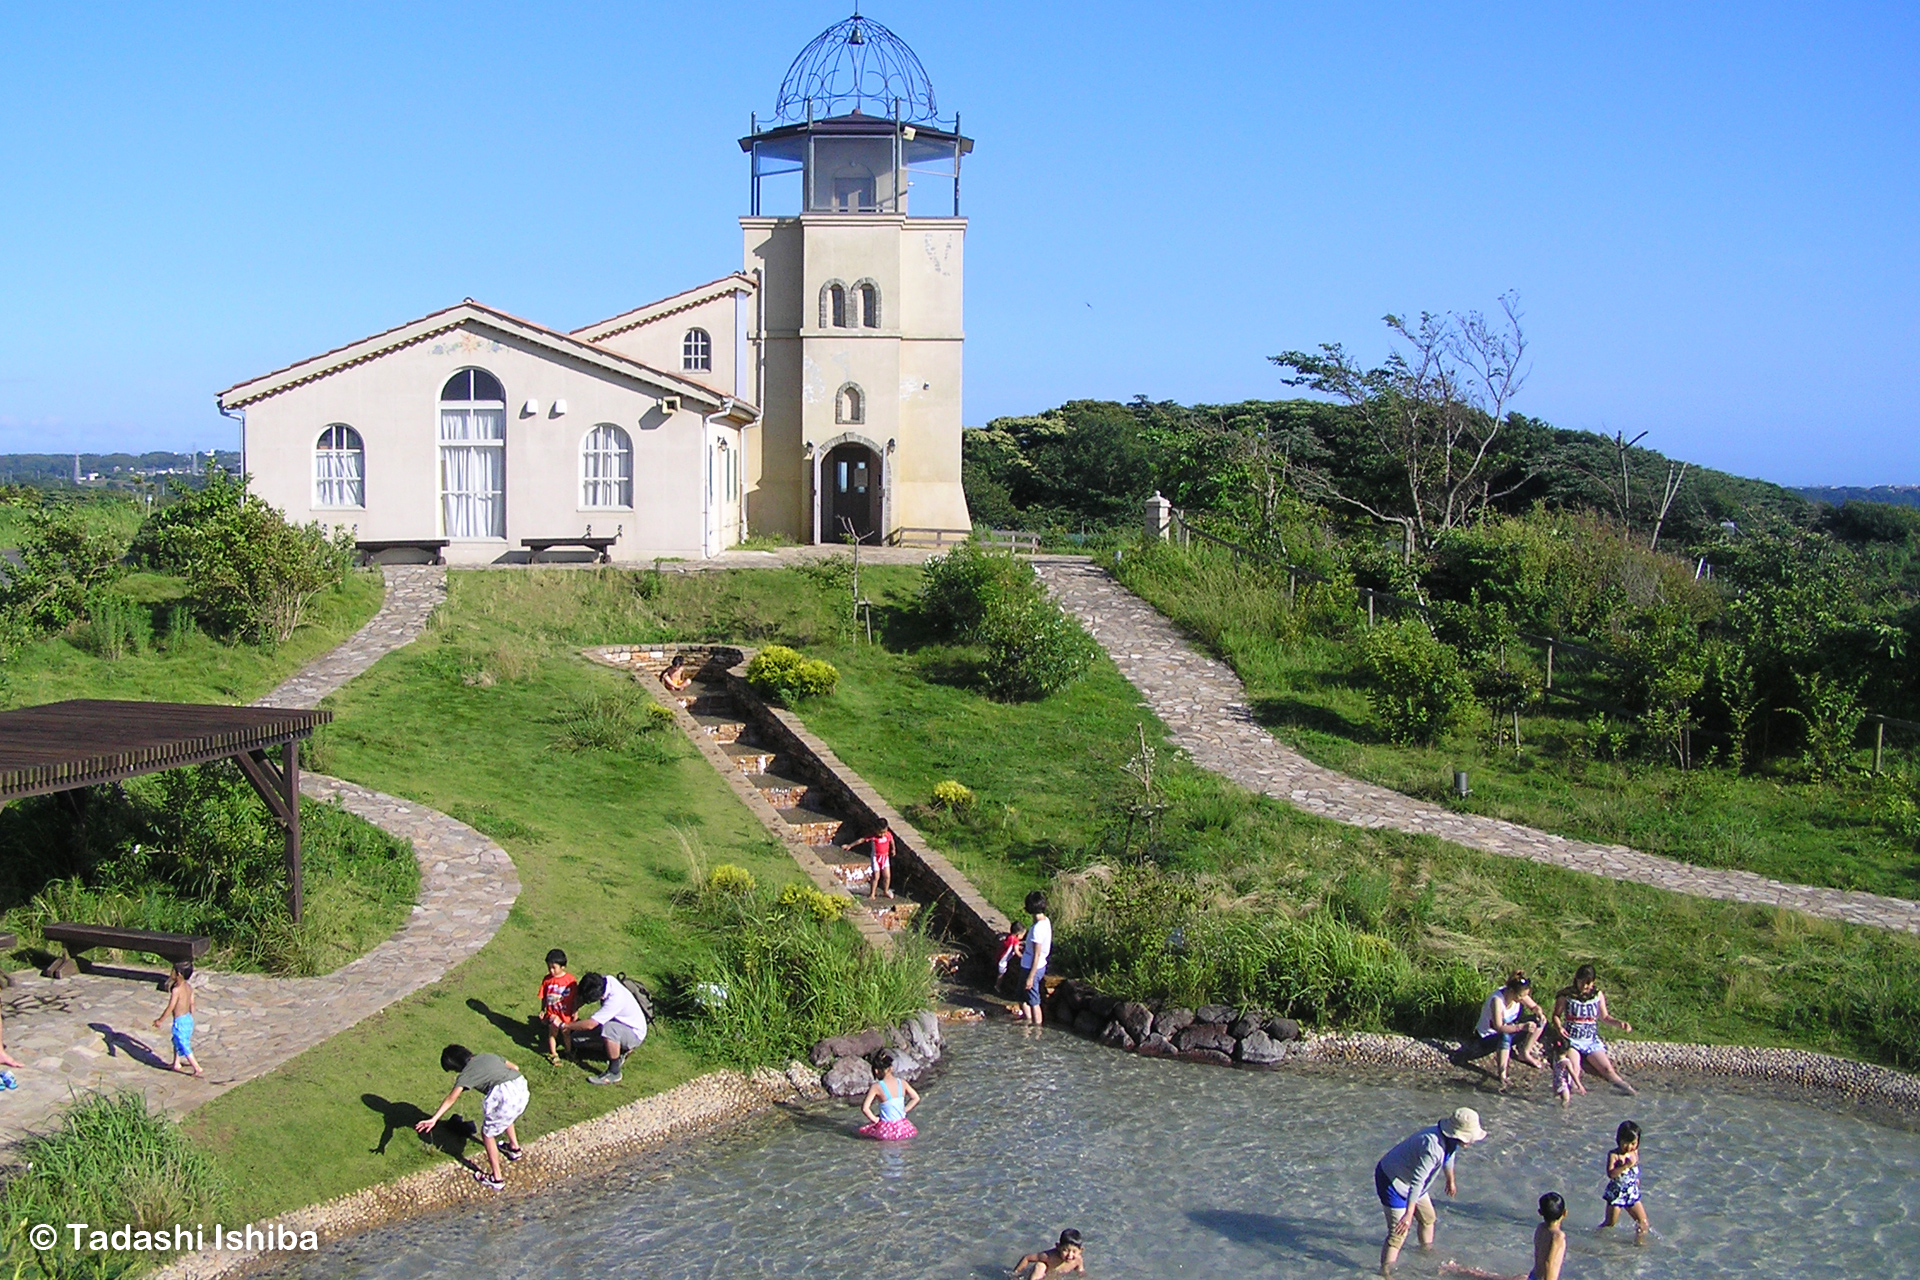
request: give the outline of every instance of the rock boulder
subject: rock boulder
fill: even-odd
[[[1178,1055],[1181,1060],[1220,1066],[1231,1066],[1233,1061],[1228,1053],[1213,1049],[1199,1048],[1182,1051]]]
[[[1146,1005],[1136,1002],[1126,1002],[1117,1007],[1114,1015],[1136,1042],[1146,1037],[1153,1028],[1154,1018],[1151,1011]]]
[[[1299,1039],[1301,1034],[1300,1024],[1296,1020],[1285,1017],[1277,1017],[1270,1020],[1262,1028],[1270,1038],[1278,1042],[1286,1042]]]
[[[1202,1006],[1195,1011],[1195,1021],[1205,1023],[1215,1023],[1226,1025],[1235,1021],[1238,1015],[1237,1011],[1229,1006],[1211,1004]]]
[[[887,1032],[876,1029],[826,1039],[817,1043],[809,1053],[814,1066],[824,1067],[842,1057],[862,1057],[887,1045]]]
[[[1139,1042],[1138,1051],[1143,1056],[1162,1058],[1174,1058],[1178,1056],[1178,1051],[1166,1037],[1157,1033],[1151,1033]]]
[[[1155,1015],[1152,1029],[1154,1034],[1169,1037],[1193,1023],[1196,1018],[1192,1010],[1177,1007],[1163,1010]]]
[[[1125,1026],[1117,1020],[1108,1023],[1105,1029],[1099,1036],[1100,1043],[1123,1050],[1132,1050],[1136,1042]]]
[[[1284,1045],[1276,1042],[1262,1030],[1254,1029],[1238,1041],[1237,1056],[1240,1061],[1248,1065],[1267,1066],[1283,1060],[1287,1054]]]
[[[874,1082],[874,1078],[871,1067],[863,1056],[842,1056],[835,1059],[822,1077],[821,1085],[834,1097],[843,1098],[863,1095]]]

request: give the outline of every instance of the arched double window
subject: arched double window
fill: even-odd
[[[848,322],[848,293],[846,287],[837,280],[824,285],[821,293],[819,326],[823,328],[845,328]]]
[[[313,501],[316,508],[364,508],[364,450],[361,437],[355,429],[344,424],[332,424],[320,434],[315,444]]]
[[[452,376],[442,389],[439,406],[439,470],[444,534],[451,539],[504,539],[505,395],[500,381],[482,369],[463,369]]]
[[[857,305],[859,327],[876,329],[881,327],[880,293],[877,285],[870,281],[862,281],[854,287],[854,298]],[[849,316],[850,323],[854,317]]]
[[[583,439],[581,450],[582,475],[581,505],[586,508],[603,509],[630,509],[633,505],[633,451],[630,435],[618,425],[604,422],[592,428]]]
[[[865,399],[863,391],[857,385],[849,383],[842,386],[836,395],[835,406],[835,422],[842,424],[860,424],[865,422]]]
[[[683,371],[706,372],[712,369],[712,341],[708,331],[697,327],[687,330],[683,340]]]

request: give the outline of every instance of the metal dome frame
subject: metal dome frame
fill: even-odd
[[[789,68],[781,84],[774,111],[775,121],[793,123],[857,112],[872,104],[870,114],[915,123],[932,123],[938,120],[935,93],[926,69],[912,49],[883,24],[860,14],[856,5],[853,15],[830,26],[801,51]]]

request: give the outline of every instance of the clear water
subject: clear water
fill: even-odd
[[[1636,1100],[1596,1090],[1564,1111],[1543,1093],[1506,1097],[1431,1081],[1236,1072],[1132,1058],[1063,1034],[990,1026],[957,1031],[952,1064],[913,1114],[922,1134],[908,1144],[882,1145],[854,1137],[855,1112],[838,1108],[777,1122],[534,1197],[371,1233],[331,1248],[292,1273],[307,1278],[537,1277],[620,1273],[649,1277],[1003,1277],[1013,1261],[1070,1225],[1085,1234],[1091,1275],[1319,1277],[1364,1274],[1376,1268],[1382,1223],[1370,1181],[1374,1162],[1394,1141],[1461,1105],[1477,1106],[1492,1137],[1459,1157],[1457,1200],[1439,1196],[1439,1240],[1430,1255],[1409,1248],[1397,1274],[1432,1277],[1444,1260],[1525,1274],[1538,1194],[1558,1189],[1570,1202],[1568,1277],[1920,1277],[1920,1134],[1813,1106],[1680,1084],[1650,1087]],[[1619,1120],[1642,1124],[1645,1201],[1658,1237],[1637,1249],[1629,1225],[1597,1238],[1604,1153]]]

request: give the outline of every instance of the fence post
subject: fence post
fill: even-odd
[[[1876,776],[1880,774],[1882,767],[1885,723],[1884,719],[1876,719],[1876,726],[1872,773]]]
[[[1550,637],[1546,643],[1544,689],[1551,690],[1553,686],[1553,674],[1554,642]]]
[[[1375,625],[1375,594],[1372,588],[1366,589],[1367,603],[1368,626],[1371,630]]]
[[[1297,575],[1290,572],[1288,580],[1287,599],[1288,606],[1292,606],[1295,602],[1296,586],[1296,581]]]
[[[1144,502],[1145,532],[1148,539],[1166,541],[1169,537],[1172,513],[1172,503],[1156,491]]]

